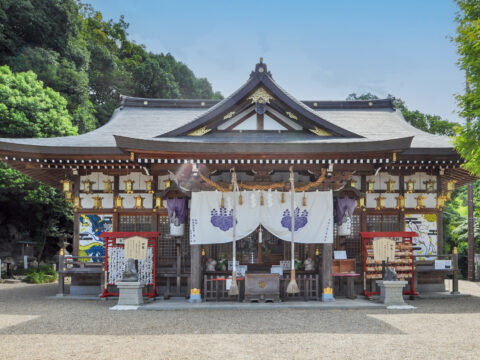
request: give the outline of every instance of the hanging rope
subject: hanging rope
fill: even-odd
[[[279,182],[266,185],[257,185],[237,184],[238,189],[249,190],[266,190],[283,189],[286,183],[282,182]],[[299,192],[303,192],[319,186],[324,180],[326,176],[326,170],[322,168],[321,172],[321,176],[315,181],[308,184],[304,186],[299,187],[294,191]],[[221,192],[228,192],[233,191],[231,187],[227,188],[223,187],[219,184],[206,177],[199,172],[201,179],[210,186]],[[233,172],[235,175],[236,177],[236,172]],[[233,187],[233,181],[232,184]]]
[[[289,283],[287,287],[287,293],[292,294],[299,293],[299,289],[298,285],[296,281],[295,266],[294,238],[295,228],[295,197],[294,178],[293,169],[291,166],[289,170],[290,172],[291,196],[291,278]]]

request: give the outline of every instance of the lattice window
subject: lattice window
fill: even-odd
[[[361,222],[361,215],[353,215],[352,220],[352,231],[350,235],[345,237],[345,243],[344,245],[347,252],[347,258],[355,258],[361,256],[362,252],[361,237],[360,238]]]
[[[176,261],[177,254],[176,243],[176,238],[170,235],[170,224],[168,216],[159,215],[158,220],[158,230],[160,233],[160,235],[157,252],[158,254],[158,258],[160,262],[169,262],[171,263]],[[189,226],[188,221],[185,225],[185,230],[184,235],[181,239],[181,248],[182,266],[189,266],[190,262],[190,247],[188,233],[189,235]]]
[[[399,231],[400,227],[399,215],[384,215],[380,214],[380,215],[374,214],[376,215],[367,215],[367,231],[372,232]]]
[[[152,231],[152,217],[149,215],[120,215],[119,227],[119,231],[126,232],[147,232]]]

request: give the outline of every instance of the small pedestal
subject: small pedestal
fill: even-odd
[[[380,289],[380,296],[379,300],[383,303],[388,306],[392,306],[405,305],[402,292],[404,287],[409,282],[405,281],[391,281],[377,280],[376,282]]]
[[[144,285],[140,282],[118,282],[117,286],[119,290],[119,296],[118,305],[124,305],[137,306],[143,304],[143,300],[142,291]]]

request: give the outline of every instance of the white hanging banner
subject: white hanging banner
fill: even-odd
[[[290,193],[284,192],[285,202],[281,202],[281,192],[275,191],[243,191],[237,194],[236,219],[236,240],[242,239],[254,231],[260,224],[276,237],[286,241],[291,241],[291,214],[289,197]],[[225,207],[221,208],[222,193],[215,191],[192,192],[190,219],[190,244],[211,244],[231,242],[233,237],[232,231],[233,223],[233,193],[229,192],[223,193]],[[333,243],[333,200],[332,191],[295,193],[295,243]],[[244,204],[238,204],[238,197],[241,193]],[[306,206],[303,206],[303,196],[306,196]],[[263,194],[263,206],[260,199]]]

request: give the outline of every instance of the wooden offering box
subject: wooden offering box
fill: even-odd
[[[354,273],[355,271],[355,259],[334,259],[333,262],[333,272],[334,274],[339,273]]]

